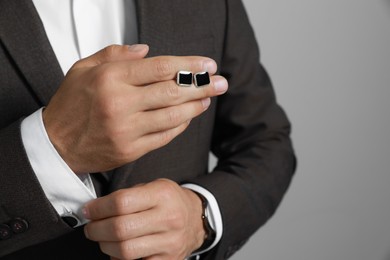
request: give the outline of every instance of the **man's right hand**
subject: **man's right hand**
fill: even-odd
[[[206,110],[210,103],[210,97],[222,94],[227,91],[227,81],[221,76],[211,76],[210,86],[198,88],[177,87],[175,80],[177,72],[181,70],[197,72],[207,71],[212,75],[216,72],[217,67],[215,62],[208,58],[195,56],[189,57],[164,56],[145,58],[149,48],[145,45],[137,45],[132,47],[124,46],[110,46],[95,54],[74,64],[66,76],[59,89],[43,112],[43,118],[46,130],[51,141],[63,159],[75,173],[96,172],[108,170],[133,161],[153,150],[164,146],[186,129],[192,119]]]

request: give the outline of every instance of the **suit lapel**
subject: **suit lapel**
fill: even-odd
[[[155,45],[150,50],[150,52],[157,52],[154,49],[155,46],[158,47],[158,44],[152,44],[154,43],[153,38],[153,27],[152,25],[153,21],[153,17],[158,17],[153,13],[153,9],[148,6],[153,6],[146,0],[136,0],[137,13],[138,23],[139,43],[145,43],[149,45],[150,46]],[[151,53],[149,53],[149,56],[155,56]]]
[[[173,35],[172,30],[174,30],[172,23],[174,19],[169,11],[171,8],[166,6],[172,5],[171,1],[161,0],[136,0],[137,8],[138,23],[139,33],[139,42],[148,44],[150,48],[149,56],[163,55],[167,55],[172,53],[172,45],[167,40],[167,35]]]
[[[139,35],[139,42],[147,44],[150,46],[149,56],[166,55],[192,55],[211,56],[215,51],[212,19],[209,12],[205,12],[202,1],[194,0],[188,0],[184,1],[176,0],[136,0],[137,8]]]
[[[32,1],[20,0],[0,0],[0,41],[9,53],[17,68],[28,84],[31,90],[42,105],[46,105],[58,87],[63,78],[63,74],[46,35],[43,25],[35,8]]]

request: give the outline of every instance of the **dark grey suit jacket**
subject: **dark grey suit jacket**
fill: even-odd
[[[203,259],[226,259],[242,246],[253,233],[271,217],[278,205],[290,182],[295,166],[295,160],[289,136],[290,125],[283,111],[276,103],[274,94],[269,78],[259,62],[258,48],[241,0],[139,0],[137,4],[140,42],[150,44],[150,56],[161,55],[203,55],[215,59],[219,67],[219,73],[228,79],[230,87],[228,93],[218,99],[214,98],[208,111],[193,121],[188,129],[167,146],[150,153],[133,163],[124,166],[111,172],[93,174],[93,181],[100,196],[118,189],[164,177],[182,183],[191,182],[204,187],[213,193],[219,203],[222,214],[224,233],[219,245],[205,255]],[[45,196],[25,154],[20,135],[20,123],[22,119],[48,103],[64,77],[50,45],[39,17],[31,1],[27,0],[0,0],[0,219],[0,223],[7,223],[16,218],[23,218],[30,224],[26,231],[0,241],[0,255],[7,259],[107,259],[99,250],[97,244],[86,240],[81,229],[73,230],[59,217]],[[218,157],[219,163],[209,175],[208,168],[208,154],[210,150]]]

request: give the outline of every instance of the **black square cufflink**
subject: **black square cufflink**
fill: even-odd
[[[177,84],[180,86],[184,86],[188,87],[192,85],[193,81],[193,76],[192,72],[184,71],[179,71],[177,74]]]
[[[202,87],[207,85],[210,84],[210,80],[209,73],[207,72],[198,72],[200,73],[196,73],[194,77],[195,85],[198,87]]]

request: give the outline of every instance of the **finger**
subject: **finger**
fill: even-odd
[[[91,67],[103,64],[108,62],[112,62],[130,60],[134,60],[144,58],[147,54],[149,50],[148,45],[142,44],[136,44],[134,45],[111,45],[86,58],[82,59],[75,64],[72,68]]]
[[[135,160],[136,160],[148,153],[164,146],[171,142],[174,138],[181,134],[189,126],[190,120],[185,122],[177,127],[163,131],[148,134],[138,137],[127,150],[126,153],[128,155]]]
[[[175,128],[184,123],[198,116],[208,108],[210,104],[210,98],[205,98],[207,99],[192,101],[188,102],[174,106],[164,108],[155,110],[146,111],[142,113],[137,117],[136,121],[132,121],[132,124],[137,124],[137,128],[143,129],[143,131],[146,135],[149,134],[164,131]]]
[[[191,121],[187,121],[175,128],[170,129],[165,131],[162,131],[145,135],[139,138],[133,143],[132,148],[133,153],[134,157],[138,158],[145,154],[162,147],[166,145],[183,132],[184,132]]]
[[[164,225],[164,218],[158,209],[154,208],[154,209],[132,214],[121,216],[90,222],[84,228],[85,234],[87,238],[93,241],[106,242],[117,242],[132,239],[143,236],[150,235],[161,232],[166,231],[166,225]]]
[[[131,188],[124,189],[116,191],[106,196],[98,198],[89,202],[85,205],[83,210],[86,218],[91,220],[95,220],[104,219],[116,216],[125,215],[147,210],[152,208],[156,205],[157,201],[154,197],[150,189],[147,185],[141,185]]]
[[[182,70],[199,72],[206,71],[211,75],[215,74],[217,67],[215,61],[207,57],[193,56],[160,56],[156,57],[148,58],[131,62],[122,62],[123,70],[127,70],[127,73],[121,73],[119,68],[118,73],[125,77],[124,79],[128,83],[136,86],[140,86],[162,81],[171,80],[176,78],[177,72]]]
[[[193,87],[180,87],[172,80],[153,84],[141,89],[141,94],[143,102],[140,104],[143,111],[144,110],[150,110],[179,104],[193,100],[198,100],[223,94],[227,91],[228,87],[228,82],[224,77],[220,76],[212,76],[209,86],[201,87],[197,88]]]
[[[151,256],[163,253],[163,251],[168,249],[172,246],[170,240],[166,239],[162,234],[154,234],[154,235],[139,237],[134,239],[118,242],[100,242],[100,248],[102,252],[113,257],[121,259],[137,259]]]

